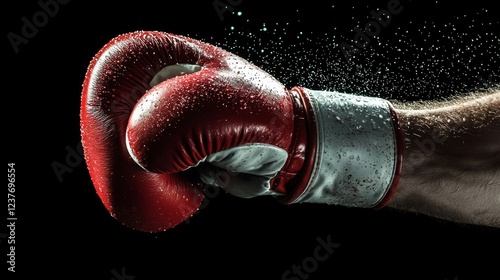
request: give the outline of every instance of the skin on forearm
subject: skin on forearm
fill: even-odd
[[[427,103],[394,104],[405,136],[405,148],[402,173],[399,185],[389,207],[423,214],[437,218],[459,223],[500,227],[500,90],[493,90],[487,93],[473,94],[447,101]]]

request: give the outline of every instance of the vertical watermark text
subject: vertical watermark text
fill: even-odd
[[[6,220],[7,224],[8,231],[7,237],[8,251],[7,255],[8,271],[12,272],[16,272],[16,223],[17,219],[16,210],[16,168],[15,163],[8,163],[8,177],[7,200],[7,211],[8,215]]]

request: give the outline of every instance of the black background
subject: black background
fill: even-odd
[[[212,1],[78,1],[74,0],[64,5],[15,53],[7,35],[10,31],[20,35],[23,24],[22,17],[30,18],[41,9],[37,1],[9,1],[3,8],[5,65],[4,115],[7,161],[16,163],[16,276],[32,274],[36,278],[61,279],[121,279],[116,275],[124,273],[135,279],[281,279],[285,272],[312,256],[320,237],[341,245],[307,277],[316,279],[498,279],[499,271],[495,258],[499,251],[499,230],[456,224],[419,215],[398,212],[388,208],[378,211],[319,205],[282,205],[271,199],[239,199],[212,189],[204,208],[190,220],[169,231],[154,234],[134,231],[123,226],[109,216],[95,193],[82,157],[71,153],[79,148],[79,112],[81,87],[88,64],[100,47],[120,33],[138,30],[159,30],[193,37],[226,47],[276,75],[288,86],[301,85],[319,89],[339,89],[403,100],[436,99],[483,87],[487,83],[498,83],[499,66],[498,11],[493,8],[494,1],[400,1],[405,8],[380,34],[380,42],[397,42],[406,29],[415,39],[404,54],[393,48],[377,47],[376,39],[352,65],[345,61],[335,43],[352,40],[354,26],[367,23],[370,10],[386,7],[388,1],[272,1],[233,1],[233,12],[225,11],[221,20]],[[273,67],[273,55],[264,55],[255,50],[263,47],[274,47],[281,67]],[[52,168],[55,162],[68,166],[73,171],[64,173],[60,181]],[[452,26],[466,33],[458,41],[445,39]],[[259,33],[264,23],[270,26],[276,23],[287,31]],[[397,63],[406,67],[423,63],[429,66],[420,71],[400,71]],[[2,234],[1,245],[2,260],[8,252],[7,239]],[[339,67],[328,68],[323,61],[329,54]],[[318,73],[324,71],[339,79],[320,80]],[[387,69],[382,79],[376,68]],[[483,39],[479,45],[467,36]],[[293,48],[279,48],[278,41]],[[295,35],[299,32],[306,34],[298,40]],[[440,63],[431,63],[433,59],[443,59]],[[411,49],[420,49],[416,57]],[[428,41],[420,40],[429,34]],[[8,265],[2,261],[3,271]],[[256,38],[262,39],[259,47]]]

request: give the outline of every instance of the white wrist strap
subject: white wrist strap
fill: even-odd
[[[386,100],[380,98],[368,97],[335,92],[319,91],[304,89],[310,101],[314,114],[317,132],[317,151],[313,170],[306,188],[292,203],[305,202],[319,203],[368,208],[373,207],[383,199],[392,184],[397,166],[397,147],[395,131],[390,108],[391,104]]]

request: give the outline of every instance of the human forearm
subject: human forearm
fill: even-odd
[[[463,98],[450,102],[444,102],[415,106],[415,104],[404,104],[396,105],[406,143],[402,174],[398,189],[389,206],[394,208],[416,212],[439,218],[463,223],[476,224],[500,227],[500,91]]]

